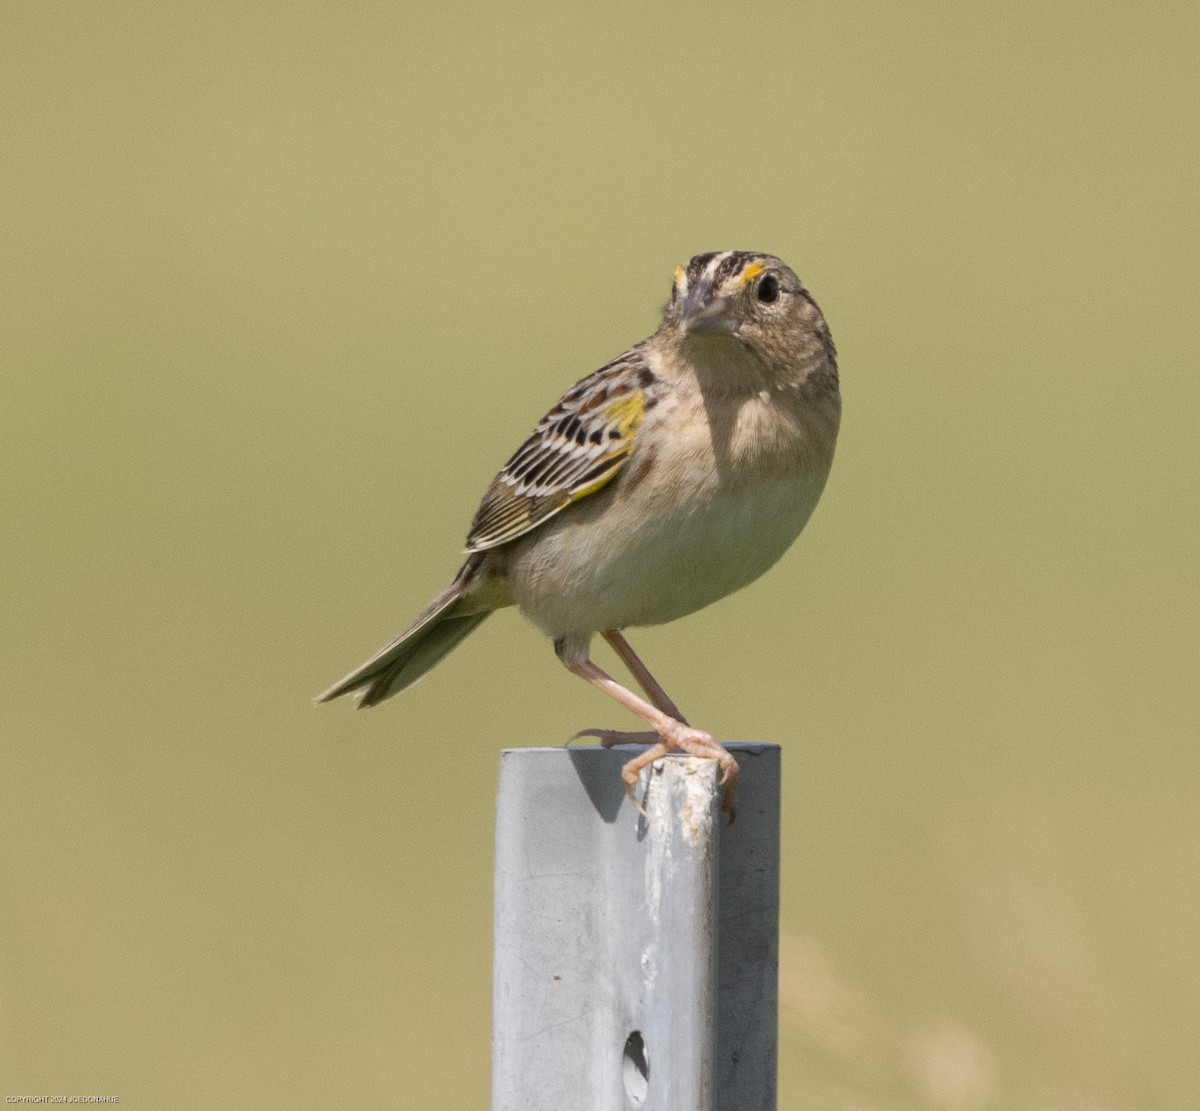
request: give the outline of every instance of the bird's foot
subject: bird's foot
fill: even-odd
[[[642,814],[646,813],[636,799],[635,790],[640,770],[672,751],[679,751],[698,757],[715,759],[721,771],[719,786],[723,789],[721,808],[729,817],[729,824],[733,823],[736,817],[736,794],[739,769],[734,756],[708,733],[676,722],[661,734],[660,743],[627,763],[621,771],[630,798]]]

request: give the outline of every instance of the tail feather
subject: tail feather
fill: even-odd
[[[371,707],[414,684],[452,650],[490,614],[490,610],[463,612],[464,591],[474,578],[472,561],[468,561],[450,586],[445,589],[409,627],[374,656],[317,697],[316,702],[323,703],[353,691],[362,690],[359,708]]]

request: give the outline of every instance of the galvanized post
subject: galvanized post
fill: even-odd
[[[738,820],[731,828],[720,814],[714,761],[675,756],[661,759],[643,776],[641,793],[651,821],[644,821],[626,800],[619,770],[630,754],[594,748],[506,750],[502,756],[496,833],[493,1070],[493,1111],[773,1111],[775,1102],[778,929],[779,747],[732,745],[742,770]]]

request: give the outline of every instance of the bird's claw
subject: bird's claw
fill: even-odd
[[[627,794],[632,805],[646,822],[650,822],[650,816],[648,812],[644,807],[637,797],[636,790],[638,782],[638,777],[636,774],[631,780],[623,775],[625,779]]]
[[[589,728],[578,731],[567,740],[566,746],[581,738],[592,738],[598,740],[601,746],[606,749],[625,744],[638,744],[651,745],[659,743],[661,739],[658,733],[651,731],[630,732],[593,728]]]

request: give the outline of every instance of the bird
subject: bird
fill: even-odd
[[[718,763],[723,811],[735,818],[738,766],[732,754],[708,732],[692,727],[631,647],[623,630],[674,621],[741,589],[773,566],[801,532],[819,501],[831,468],[842,413],[836,349],[823,313],[796,273],[775,255],[746,250],[701,253],[677,267],[657,331],[573,385],[545,415],[488,486],[468,530],[464,562],[449,585],[394,640],[315,699],[322,703],[358,691],[360,708],[373,707],[417,682],[495,611],[513,605],[549,638],[564,667],[604,691],[650,726],[649,731],[581,730],[607,748],[627,742],[651,746],[625,764],[620,772],[632,804],[645,815],[636,793],[640,771],[668,752],[711,758]],[[596,633],[608,642],[642,690],[644,698],[593,663],[589,649]]]

